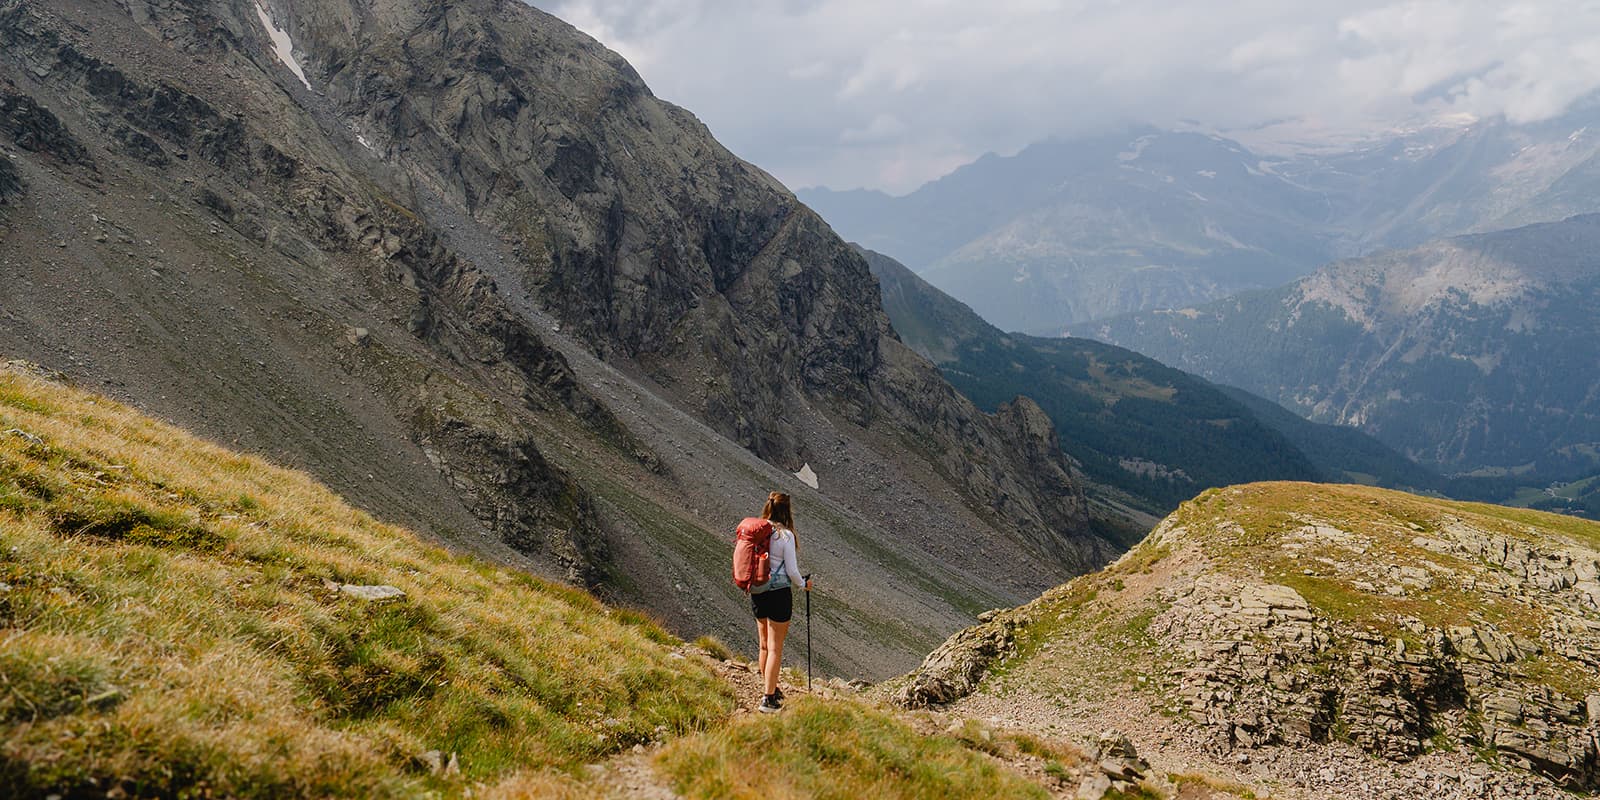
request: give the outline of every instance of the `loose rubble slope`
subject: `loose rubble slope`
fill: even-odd
[[[985,615],[983,624],[955,635],[894,689],[904,705],[1032,709],[1012,716],[1054,729],[1120,723],[1185,753],[1188,763],[1255,764],[1247,775],[1265,787],[1317,786],[1292,769],[1315,753],[1344,754],[1355,771],[1418,760],[1414,790],[1438,791],[1437,775],[1457,767],[1519,789],[1491,796],[1534,796],[1600,789],[1600,524],[1541,512],[1437,500],[1367,487],[1264,482],[1204,492],[1161,523],[1144,542],[1109,568],[1058,587],[1024,607]],[[1261,755],[1292,750],[1303,755],[1282,760]],[[1327,790],[1342,767],[1323,771]]]

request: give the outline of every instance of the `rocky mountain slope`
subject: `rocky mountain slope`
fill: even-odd
[[[987,615],[985,623],[954,636],[894,689],[906,705],[947,704],[958,714],[997,714],[1052,733],[1120,727],[1157,769],[1214,769],[1261,797],[1555,797],[1600,789],[1600,681],[1600,525],[1533,511],[1441,501],[1367,487],[1264,483],[1208,491],[1183,506],[1115,565],[1052,590],[1026,606]]]
[[[1133,315],[1082,328],[1081,332],[1275,400],[1313,419],[1357,427],[1420,461],[1459,473],[1488,468],[1556,478],[1595,469],[1594,449],[1600,425],[1596,401],[1599,328],[1592,310],[1600,294],[1600,216],[1581,216],[1561,222],[1439,241],[1422,247],[1333,264],[1281,289],[1243,295],[1198,308]]]
[[[1516,126],[1496,117],[1464,126],[1435,126],[1380,135],[1358,146],[1314,147],[1302,142],[1285,145],[1250,130],[1238,133],[1252,143],[1208,133],[1141,128],[1099,137],[1041,142],[1009,157],[987,156],[901,198],[868,191],[803,190],[801,196],[847,237],[900,260],[1002,328],[1053,335],[1069,324],[1141,310],[1192,305],[1247,289],[1280,286],[1327,261],[1464,233],[1489,231],[1600,210],[1595,200],[1600,144],[1600,105],[1590,100],[1547,122]]]
[[[1049,431],[1023,402],[994,417],[979,412],[893,335],[864,262],[774,180],[723,150],[689,113],[655,99],[624,61],[562,22],[515,1],[479,0],[442,6],[409,0],[47,4],[0,0],[0,272],[0,352],[47,365],[211,436],[307,469],[364,507],[497,559],[586,583],[654,610],[680,631],[716,630],[743,646],[747,611],[725,577],[727,528],[775,487],[796,493],[810,566],[852,592],[828,613],[843,635],[821,645],[824,664],[864,676],[896,670],[984,605],[1022,596],[1103,561],[1115,547],[1089,532],[1084,499]],[[791,475],[808,463],[820,478],[815,490]]]
[[[1358,480],[1412,488],[1431,488],[1439,478],[1358,430],[1309,422],[1266,400],[1212,384],[1122,348],[1071,337],[1049,339],[1004,333],[888,256],[864,252],[882,289],[884,307],[903,340],[938,365],[953,384],[982,408],[993,408],[1019,393],[1035,397],[1060,434],[1062,449],[1077,460],[1093,483],[1089,495],[1096,513],[1112,521],[1127,520],[1141,539],[1155,520],[1140,525],[1122,506],[1129,505],[1162,516],[1202,489],[1255,480]]]
[[[1514,124],[1500,117],[1479,120],[1465,127],[1443,126],[1406,131],[1349,151],[1321,153],[1290,176],[1329,197],[1358,254],[1386,247],[1408,246],[1451,235],[1499,230],[1595,212],[1596,179],[1600,176],[1600,96],[1589,96],[1574,103],[1565,113],[1541,122]]]

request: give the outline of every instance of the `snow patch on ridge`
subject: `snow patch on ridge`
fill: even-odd
[[[258,1],[255,5],[258,18],[273,44],[275,55],[300,81],[309,90],[313,89],[303,70],[293,55],[293,44],[286,30],[278,28],[263,6]]]
[[[813,489],[818,489],[818,478],[815,472],[809,464],[805,463],[800,470],[794,473],[795,477],[803,483]]]

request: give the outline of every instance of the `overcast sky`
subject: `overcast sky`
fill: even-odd
[[[1008,153],[1047,136],[1098,132],[1139,121],[1169,126],[1186,119],[1227,130],[1285,118],[1305,121],[1301,128],[1330,133],[1380,129],[1442,114],[1505,115],[1522,122],[1548,118],[1600,84],[1600,1],[1565,0],[985,0],[532,0],[608,45],[629,60],[659,96],[694,111],[726,146],[796,188],[815,185],[905,192],[989,151]]]

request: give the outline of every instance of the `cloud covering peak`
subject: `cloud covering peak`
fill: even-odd
[[[536,0],[535,4],[579,27],[627,58],[660,96],[694,110],[724,143],[792,186],[871,187],[903,192],[990,151],[1009,152],[1048,136],[1098,132],[1134,123],[1169,125],[1188,119],[1223,130],[1294,118],[1331,132],[1373,131],[1447,114],[1504,115],[1516,123],[1548,119],[1600,85],[1600,3],[1583,0],[1354,0],[1338,3],[1282,0],[991,0],[982,4],[954,0]]]

